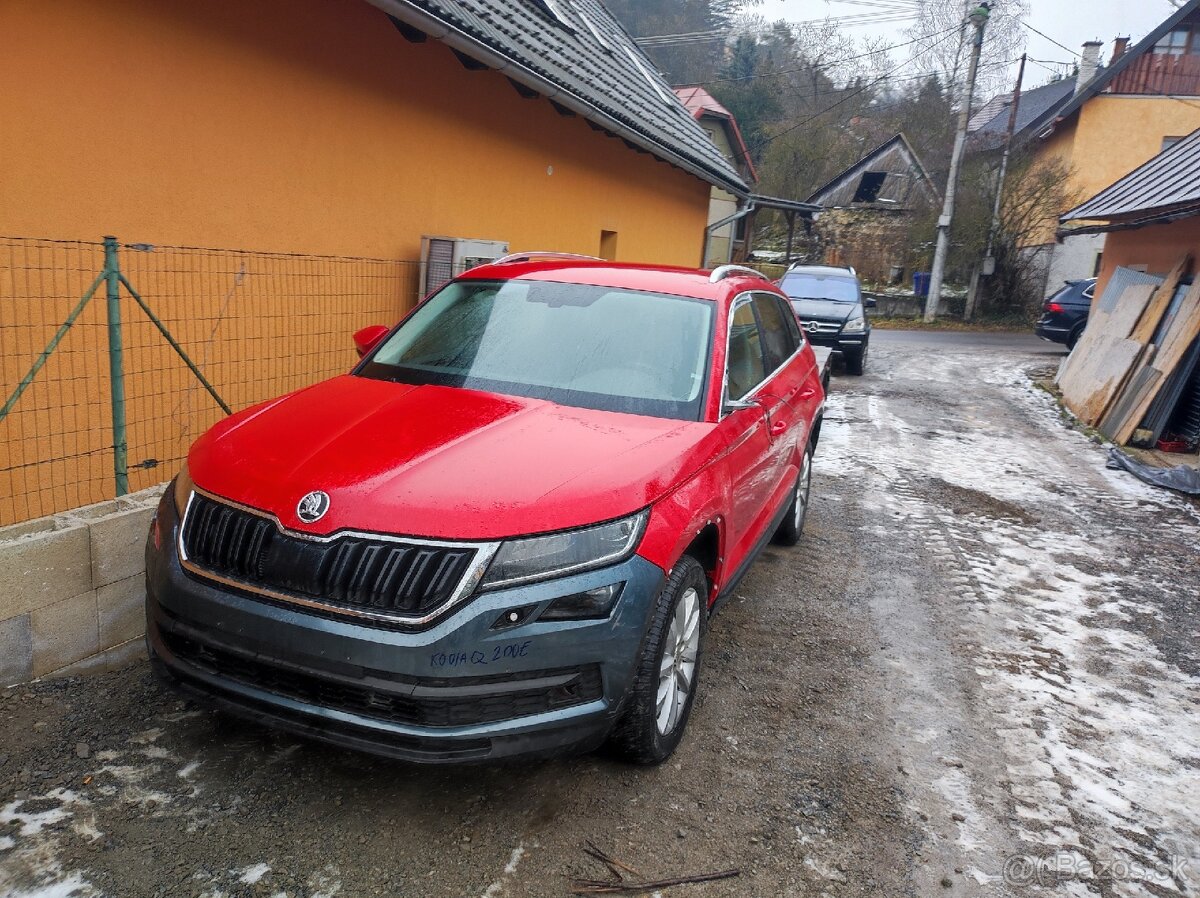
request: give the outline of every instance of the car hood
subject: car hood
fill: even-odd
[[[815,318],[830,320],[844,321],[859,304],[848,302],[838,302],[820,299],[807,299],[792,297],[791,301],[798,317],[802,319]]]
[[[720,451],[714,425],[567,407],[544,401],[441,386],[413,386],[347,375],[244,411],[223,421],[198,440],[189,453],[189,472],[200,489],[274,514],[289,529],[323,535],[346,528],[451,539],[493,539],[580,526],[629,514],[665,495]],[[303,524],[295,513],[300,498],[316,489],[330,495],[329,511],[315,524]]]

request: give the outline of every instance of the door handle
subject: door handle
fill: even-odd
[[[770,434],[773,436],[779,436],[786,432],[788,428],[788,422],[781,420],[775,420],[770,427]]]
[[[798,394],[798,399],[803,400],[807,400],[813,398],[816,394],[816,389],[810,386],[802,389]]]

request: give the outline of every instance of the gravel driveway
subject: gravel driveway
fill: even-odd
[[[1048,397],[1031,387],[1027,371],[1057,364],[1054,348],[1019,338],[876,332],[867,377],[836,377],[816,466],[809,529],[799,548],[768,550],[712,625],[699,703],[680,752],[661,769],[632,769],[595,756],[543,763],[460,769],[418,769],[298,741],[195,708],[159,688],[143,666],[93,678],[44,682],[0,691],[0,896],[311,896],[564,896],[572,878],[609,875],[583,851],[587,840],[651,879],[738,868],[739,878],[663,890],[665,896],[1200,895],[1200,517],[1196,506],[1104,468],[1104,451],[1064,426]]]

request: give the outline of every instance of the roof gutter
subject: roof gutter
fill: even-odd
[[[750,189],[743,182],[724,177],[682,156],[672,149],[627,126],[573,93],[550,81],[522,64],[480,43],[477,39],[434,15],[400,0],[367,0],[373,5],[491,68],[601,126],[615,135],[645,148],[674,165],[707,182],[720,187],[741,198],[749,197]]]
[[[1072,228],[1059,228],[1056,232],[1056,238],[1060,242],[1066,237],[1140,229],[1144,227],[1169,223],[1182,219],[1200,216],[1200,202],[1169,211],[1165,211],[1139,218],[1113,221],[1103,224],[1088,225]]]

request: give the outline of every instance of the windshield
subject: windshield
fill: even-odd
[[[469,281],[451,282],[419,308],[355,373],[361,376],[413,384],[437,384],[550,400],[564,405],[688,420],[701,418],[714,304],[708,301],[615,288],[537,281]]]
[[[792,272],[785,275],[780,284],[781,289],[792,299],[822,299],[836,302],[855,303],[859,302],[859,292],[857,280],[841,275],[825,275],[797,272]]]

